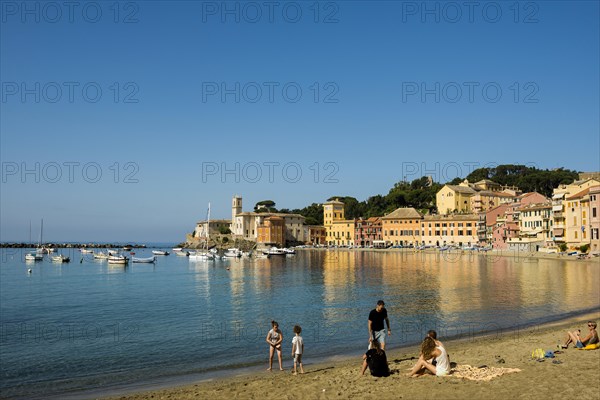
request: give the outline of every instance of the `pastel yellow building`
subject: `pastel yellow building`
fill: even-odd
[[[421,244],[442,246],[445,245],[453,245],[464,246],[478,244],[477,227],[479,218],[477,214],[455,214],[446,216],[436,215],[426,215],[421,222]]]
[[[449,214],[455,212],[468,212],[470,209],[470,198],[477,192],[467,184],[466,186],[464,182],[459,185],[446,185],[436,193],[436,201],[438,212],[441,214]]]
[[[589,228],[590,218],[590,188],[587,188],[582,191],[572,196],[566,197],[565,216],[566,242],[569,248],[574,248],[591,243],[591,233]]]
[[[355,224],[354,220],[346,220],[344,217],[344,203],[343,203],[337,199],[323,203],[324,213],[324,226],[326,230],[326,241],[328,245],[346,246],[350,246],[354,245]]]
[[[423,217],[418,211],[413,208],[398,208],[391,213],[386,215],[381,218],[382,222],[382,240],[389,245],[407,245],[411,244],[416,245],[421,242],[421,222]]]
[[[573,230],[575,226],[573,218],[575,211],[568,208],[568,203],[567,198],[575,195],[586,189],[600,185],[600,180],[594,177],[591,178],[581,179],[570,184],[562,184],[553,191],[552,201],[553,231],[554,242],[557,246],[565,242],[568,246],[575,245],[579,241],[581,234],[577,234],[577,240],[575,237],[575,231]],[[566,219],[570,216],[570,220]],[[567,232],[570,228],[570,233]]]

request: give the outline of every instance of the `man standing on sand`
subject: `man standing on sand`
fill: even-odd
[[[384,320],[387,325],[387,334],[391,336],[391,332],[390,323],[388,318],[387,311],[384,306],[384,300],[379,300],[375,309],[370,312],[369,317],[368,323],[369,335],[369,343],[376,339],[380,344],[383,351],[385,348],[385,337]]]

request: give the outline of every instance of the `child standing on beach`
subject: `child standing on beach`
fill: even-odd
[[[277,352],[280,370],[283,371],[282,362],[282,348],[281,344],[283,340],[283,335],[276,321],[271,321],[272,329],[268,333],[266,339],[270,346],[269,363],[269,368],[266,370],[272,370],[272,365],[275,349]]]
[[[292,356],[294,359],[294,365],[293,374],[296,375],[297,373],[297,364],[299,364],[301,374],[304,374],[303,366],[302,361],[302,356],[304,349],[303,339],[300,335],[302,329],[299,325],[295,325],[293,330],[296,335],[292,341]]]

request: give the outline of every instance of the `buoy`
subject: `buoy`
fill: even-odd
[[[28,269],[28,273],[31,274],[32,273],[32,269]]]

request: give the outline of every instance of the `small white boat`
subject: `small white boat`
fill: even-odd
[[[287,254],[289,255],[293,255],[297,253],[296,252],[295,249],[285,248],[281,249]]]
[[[280,249],[276,247],[273,247],[266,251],[263,251],[263,254],[270,256],[285,256],[287,253],[283,250],[285,249]]]
[[[192,261],[214,260],[216,256],[212,253],[198,252],[194,252],[189,254],[189,260]]]
[[[156,261],[156,257],[155,256],[144,258],[132,257],[132,262],[135,263],[155,263]]]
[[[130,259],[125,256],[121,255],[110,255],[108,258],[108,263],[111,264],[119,264],[124,265],[128,264],[129,260]]]
[[[109,254],[105,253],[99,252],[93,254],[94,259],[107,259],[109,258]]]
[[[43,260],[43,256],[42,254],[34,253],[29,253],[25,255],[25,260],[28,261],[41,261]]]
[[[87,249],[83,248],[79,250],[82,252],[80,253],[86,254],[90,254],[94,253],[94,251],[90,249]]]
[[[154,250],[151,252],[155,255],[168,256],[169,254],[169,252],[168,251]]]
[[[190,254],[190,252],[182,250],[177,250],[173,249],[174,254],[177,256],[189,256]]]
[[[66,257],[62,255],[58,254],[51,257],[51,259],[53,262],[64,263],[69,263],[70,261],[70,257]]]
[[[240,257],[242,256],[242,252],[237,248],[229,248],[224,254],[225,257],[235,258],[236,257]]]

